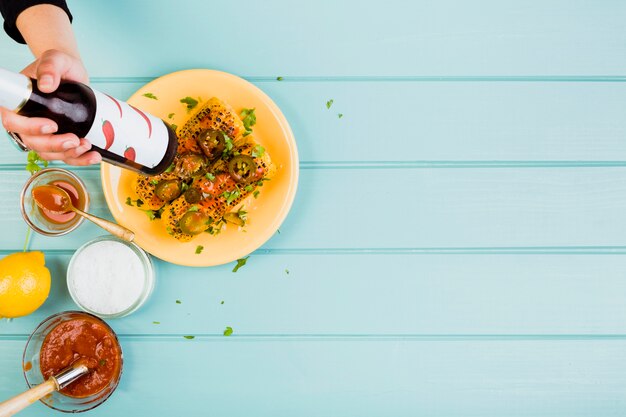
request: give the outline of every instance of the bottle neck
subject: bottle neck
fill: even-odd
[[[23,105],[27,102],[30,97],[32,90],[32,83],[29,77],[22,74],[13,72],[0,68],[0,106],[1,106],[14,111],[19,111]]]

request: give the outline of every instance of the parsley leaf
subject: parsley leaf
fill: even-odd
[[[339,112],[338,117],[340,120],[343,116],[343,114],[341,113],[340,114]]]
[[[158,100],[158,98],[153,94],[148,92],[148,93],[143,94],[143,96],[148,98],[151,99]]]
[[[176,304],[181,304],[183,303],[179,300],[176,300]]]
[[[257,190],[255,191],[254,191],[253,195],[255,199],[259,197],[258,196],[260,193],[261,192]]]
[[[195,254],[199,254],[203,251],[204,247],[201,245],[199,245],[196,247]]]
[[[326,104],[327,109],[330,109],[334,102],[334,101],[335,100],[331,99],[327,101]]]
[[[278,81],[283,81],[284,78],[281,76],[279,76],[275,79]]]
[[[187,109],[188,111],[193,109],[194,108],[198,105],[198,100],[195,99],[191,97],[188,96],[180,100],[180,102],[187,105]]]
[[[158,185],[159,181],[155,179],[151,179],[153,180],[150,180],[150,183],[153,185]]]
[[[212,174],[207,172],[205,175],[205,176],[208,180],[213,181],[215,180],[215,176]]]
[[[251,153],[251,156],[257,158],[255,157],[259,157],[259,158],[263,156],[265,152],[265,148],[262,146],[258,144],[256,145],[255,145]]]
[[[172,113],[168,114],[168,119],[172,119],[174,117],[175,113]]]
[[[195,338],[195,336],[191,335],[184,335],[186,336],[182,336],[186,339],[191,340]]]
[[[231,336],[233,334],[233,330],[232,327],[228,326],[227,326],[225,330],[223,331],[223,335],[226,336]]]
[[[220,304],[223,305],[224,303],[223,299]]]
[[[173,124],[170,124],[171,129],[172,129],[175,133],[178,128],[178,126],[177,125],[172,123]]]
[[[252,133],[252,128],[256,123],[257,119],[256,118],[255,112],[255,108],[249,109],[244,108],[241,112],[241,117],[246,131],[243,136],[246,136]]]
[[[233,268],[232,272],[235,273],[242,267],[246,264],[249,257],[248,255],[247,257],[239,259],[237,259],[237,263],[235,267]]]
[[[28,152],[27,159],[27,163],[25,168],[31,175],[41,170],[42,169],[39,163],[41,163],[44,167],[48,167],[48,162],[40,157],[36,152],[32,150]]]

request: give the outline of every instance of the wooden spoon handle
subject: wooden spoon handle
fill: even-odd
[[[8,417],[12,416],[23,409],[39,400],[49,394],[57,390],[56,381],[52,378],[45,382],[30,389],[4,402],[0,403],[0,417]]]
[[[86,218],[107,231],[115,236],[116,236],[129,242],[133,241],[135,236],[134,232],[118,224],[82,211],[78,209],[75,209],[76,213]]]

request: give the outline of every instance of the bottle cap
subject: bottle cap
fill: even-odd
[[[17,112],[28,100],[32,91],[32,85],[31,80],[27,76],[0,68],[0,106]]]

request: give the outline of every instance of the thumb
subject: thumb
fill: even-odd
[[[69,71],[72,65],[72,60],[70,56],[55,50],[50,50],[43,53],[40,58],[36,73],[38,82],[37,83],[38,88],[45,93],[49,93],[55,91],[59,86],[62,75],[68,71]]]

